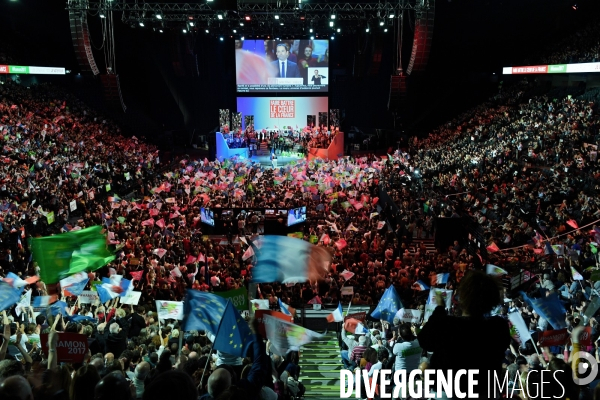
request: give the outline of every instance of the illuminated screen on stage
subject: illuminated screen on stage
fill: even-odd
[[[242,93],[295,92],[327,92],[329,79],[329,40],[237,40],[236,45],[236,76],[237,92]]]
[[[305,127],[307,123],[307,115],[317,115],[321,112],[328,112],[328,97],[268,97],[237,97],[237,111],[242,113],[242,115],[254,115],[254,127],[256,130],[269,129],[297,129],[301,129]]]

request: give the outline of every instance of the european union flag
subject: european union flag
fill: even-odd
[[[376,308],[371,315],[372,318],[384,320],[390,323],[393,323],[393,320],[396,314],[399,309],[404,308],[397,293],[393,285],[391,285],[384,293]]]
[[[0,311],[7,309],[18,302],[20,300],[22,288],[18,288],[20,289],[15,288],[6,282],[0,281]]]
[[[239,357],[245,357],[247,349],[253,340],[253,336],[247,323],[241,316],[230,301],[227,301],[225,312],[222,317],[213,345],[214,349]]]
[[[195,290],[187,290],[186,298],[184,302],[184,312],[183,327],[184,331],[197,330],[205,330],[216,336],[221,319],[225,311],[227,303],[226,299],[216,295]]]
[[[524,292],[520,292],[526,303],[532,307],[536,313],[549,322],[555,330],[567,328],[565,320],[566,311],[557,294],[553,293],[550,295],[543,298],[529,298]]]

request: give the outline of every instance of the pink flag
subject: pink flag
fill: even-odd
[[[322,304],[322,302],[319,296],[318,295],[316,296],[312,299],[309,302],[308,300],[308,304]]]
[[[151,219],[146,220],[141,223],[142,226],[153,226],[155,222],[153,218],[149,218]]]
[[[251,246],[249,246],[245,252],[242,257],[243,262],[254,255],[254,252]]]
[[[161,220],[156,221],[156,225],[162,229],[166,228],[165,227],[165,222],[163,218],[159,219]]]
[[[569,220],[568,219],[567,224],[570,226],[575,229],[578,229],[579,228],[577,222],[574,220]]]
[[[341,250],[347,246],[347,241],[346,243],[345,239],[339,239],[335,244],[339,251],[340,250]]]
[[[329,235],[325,234],[323,234],[320,239],[320,241],[321,241],[326,245],[328,245],[329,244],[331,239],[330,239]]]
[[[151,209],[149,211],[150,216],[157,216],[159,214],[159,210],[155,208]]]
[[[167,250],[162,248],[158,248],[153,250],[153,254],[158,255],[161,259],[167,252]]]
[[[134,280],[140,281],[142,279],[143,271],[132,271],[134,272],[130,272],[130,274],[132,277],[132,281],[136,281]]]
[[[350,271],[344,270],[341,274],[340,272],[340,276],[342,276],[346,281],[350,279],[355,275],[354,273]]]
[[[181,270],[180,272],[179,267],[176,266],[171,270],[170,275],[173,277],[181,277],[182,275]]]
[[[186,260],[185,264],[191,264],[195,263],[196,259],[196,257],[192,255],[189,255]]]
[[[204,253],[199,253],[198,257],[197,258],[197,262],[202,262],[206,263],[206,259],[204,255],[202,254]]]
[[[496,244],[494,243],[490,244],[492,245],[487,246],[487,250],[492,253],[497,252],[500,250]]]

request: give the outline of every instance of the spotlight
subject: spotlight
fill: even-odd
[[[380,26],[384,26],[384,21],[382,20],[380,20],[379,24]]]
[[[330,21],[329,24],[330,27],[333,27],[334,26],[334,22],[332,21]]]
[[[225,39],[222,37],[220,37],[220,41],[223,41]]]
[[[184,33],[187,33],[187,30],[186,29],[182,29],[183,34]]]
[[[100,15],[99,13],[100,18],[104,19],[102,18],[106,18],[104,13],[100,13]]]
[[[337,28],[337,31],[338,33],[341,32],[341,28]]]
[[[282,22],[279,24],[282,26],[285,24]]]
[[[237,30],[235,29],[233,29],[233,33],[237,33]]]
[[[386,28],[385,27],[384,32],[387,32],[389,30]]]
[[[191,22],[190,20],[189,25],[190,27],[194,27],[194,22]]]
[[[274,15],[274,18],[277,20],[280,18],[279,15]]]
[[[245,15],[245,19],[246,21],[250,21],[251,20],[251,16],[249,15]]]
[[[161,29],[158,30],[160,31],[158,32],[163,33],[163,30]]]
[[[367,33],[371,30],[369,28],[368,26],[365,30]]]
[[[208,28],[207,30],[206,28],[205,33],[207,33],[208,35],[209,31]]]
[[[246,39],[245,38],[243,35],[241,38],[242,41]]]
[[[156,18],[159,20],[163,19],[162,18],[162,15],[160,14],[156,14]]]
[[[309,31],[311,33],[313,33],[313,28],[310,28]]]
[[[334,36],[332,36],[331,35],[330,40],[334,40]]]
[[[217,14],[217,18],[220,20],[224,19],[223,18],[223,14]]]
[[[244,23],[242,22],[241,21],[239,25],[241,26],[244,26]]]
[[[577,4],[573,4],[572,7],[573,10],[577,11],[578,9],[578,5]]]
[[[335,14],[331,14],[331,18],[332,20],[336,19],[336,15]]]
[[[310,40],[314,40],[314,36],[309,37],[312,39]]]
[[[140,20],[139,25],[140,27],[144,27],[145,26],[143,22],[141,21]]]
[[[392,13],[390,13],[388,17],[391,19],[395,17],[395,15],[392,11]]]

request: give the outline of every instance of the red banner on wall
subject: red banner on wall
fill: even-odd
[[[57,347],[56,349],[57,359],[60,362],[75,363],[82,363],[84,360],[88,350],[88,345],[87,336],[80,334],[59,332],[58,335]],[[40,334],[40,342],[44,353],[48,355],[48,334]]]
[[[0,65],[0,74],[7,74],[9,73],[9,69],[8,65]]]

